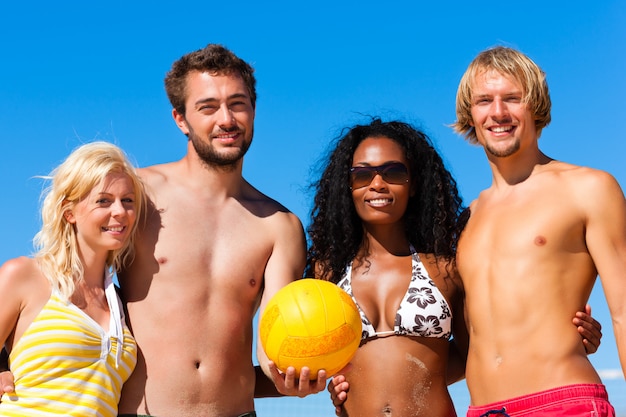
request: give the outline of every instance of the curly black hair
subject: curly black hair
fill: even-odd
[[[406,123],[399,121],[384,122],[379,118],[372,118],[371,123],[344,129],[342,135],[335,140],[335,145],[325,159],[326,164],[320,179],[312,184],[315,194],[308,232],[310,241],[305,276],[314,276],[316,267],[322,278],[336,283],[341,279],[346,267],[356,256],[363,242],[363,226],[354,206],[350,188],[350,171],[354,152],[362,141],[371,137],[386,137],[398,143],[404,151],[415,192],[410,198],[404,217],[407,238],[418,252],[429,253],[454,261],[457,241],[462,228],[459,217],[463,210],[462,201],[458,192],[456,183],[426,134]]]

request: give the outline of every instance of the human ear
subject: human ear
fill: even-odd
[[[76,220],[75,221],[75,217],[72,211],[73,210],[67,209],[63,214],[64,217],[67,222],[71,224],[74,224]]]
[[[188,128],[186,119],[184,114],[179,113],[176,109],[172,109],[172,116],[174,119],[176,124],[181,131],[184,135],[188,135],[189,133],[189,128]]]

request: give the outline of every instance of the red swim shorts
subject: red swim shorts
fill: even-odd
[[[467,413],[467,417],[501,417],[540,416],[574,416],[597,417],[615,417],[615,412],[608,400],[608,395],[604,386],[600,384],[575,384],[561,387],[482,406],[470,406]]]

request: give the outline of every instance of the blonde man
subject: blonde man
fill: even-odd
[[[472,401],[467,416],[586,415],[613,416],[614,412],[600,378],[589,361],[578,334],[571,324],[571,318],[587,301],[598,274],[603,284],[612,318],[622,369],[626,370],[626,205],[622,191],[614,178],[607,173],[554,160],[540,151],[538,141],[541,131],[550,121],[550,98],[544,73],[529,57],[511,48],[497,47],[481,52],[468,67],[458,88],[456,131],[483,147],[493,174],[493,182],[470,206],[470,216],[458,245],[457,264],[465,286],[470,342],[466,375]]]

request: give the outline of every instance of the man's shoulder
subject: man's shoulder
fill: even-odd
[[[167,180],[173,170],[173,165],[176,163],[166,163],[162,164],[157,164],[136,169],[139,175],[145,183],[150,184],[157,182],[163,182]]]
[[[244,184],[242,188],[241,199],[242,204],[247,205],[250,207],[254,207],[260,210],[272,213],[279,213],[292,214],[282,203],[262,192],[250,184],[248,181],[244,180]]]
[[[157,164],[140,168],[137,171],[145,186],[146,192],[151,199],[154,199],[157,195],[162,196],[170,185],[177,185],[181,183],[178,179],[179,174],[177,172],[177,162],[169,162],[171,163]]]
[[[584,176],[607,175],[607,172],[594,168],[586,166],[574,164],[562,161],[554,160],[547,164],[541,172],[547,173],[551,173],[559,175],[568,176]]]
[[[302,223],[299,217],[278,201],[253,187],[246,182],[245,190],[242,194],[242,197],[239,202],[252,214],[264,224],[267,231],[274,235],[294,237],[299,236],[303,233],[303,228]]]
[[[612,175],[606,171],[586,166],[581,166],[563,162],[557,162],[546,172],[554,174],[558,182],[564,181],[575,186],[577,190],[600,191],[608,187],[613,187],[617,185],[617,181]]]

